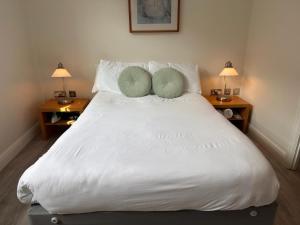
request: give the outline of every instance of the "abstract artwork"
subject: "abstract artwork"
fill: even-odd
[[[129,0],[129,14],[130,32],[179,32],[179,20],[180,0]]]

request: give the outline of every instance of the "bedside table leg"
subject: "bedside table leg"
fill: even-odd
[[[251,111],[251,107],[249,106],[250,107],[246,107],[241,114],[242,114],[243,118],[244,118],[242,130],[245,134],[248,132],[249,123]]]

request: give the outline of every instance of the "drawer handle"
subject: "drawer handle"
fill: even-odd
[[[60,223],[59,222],[58,218],[56,217],[52,217],[51,219],[51,223],[56,224]]]
[[[258,212],[255,210],[251,210],[253,211],[250,211],[249,215],[250,213],[250,216],[254,217],[258,216]]]

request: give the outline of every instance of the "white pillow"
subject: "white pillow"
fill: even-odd
[[[95,80],[94,85],[91,93],[95,93],[99,91],[107,91],[115,93],[121,94],[121,92],[118,85],[118,79],[120,74],[123,70],[129,66],[138,66],[148,70],[148,63],[127,63],[115,61],[101,60],[99,65],[98,66]]]
[[[175,69],[179,71],[185,76],[186,80],[185,89],[184,87],[185,92],[190,92],[199,93],[201,94],[200,80],[199,76],[198,65],[190,64],[185,64],[165,63],[161,63],[153,61],[149,61],[149,70],[151,74],[153,74],[159,70],[167,67]]]

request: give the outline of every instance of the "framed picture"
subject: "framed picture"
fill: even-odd
[[[57,98],[62,98],[66,97],[66,92],[64,91],[54,91],[54,97]]]
[[[225,90],[224,88],[224,95],[231,95],[231,89],[230,88],[226,88]]]
[[[211,95],[213,96],[217,96],[222,94],[222,89],[211,89]]]
[[[129,14],[129,22],[130,32],[134,33],[135,32],[178,32],[179,30],[180,0],[128,0]]]
[[[74,98],[77,97],[76,91],[70,90],[69,92],[69,96],[70,98]]]

